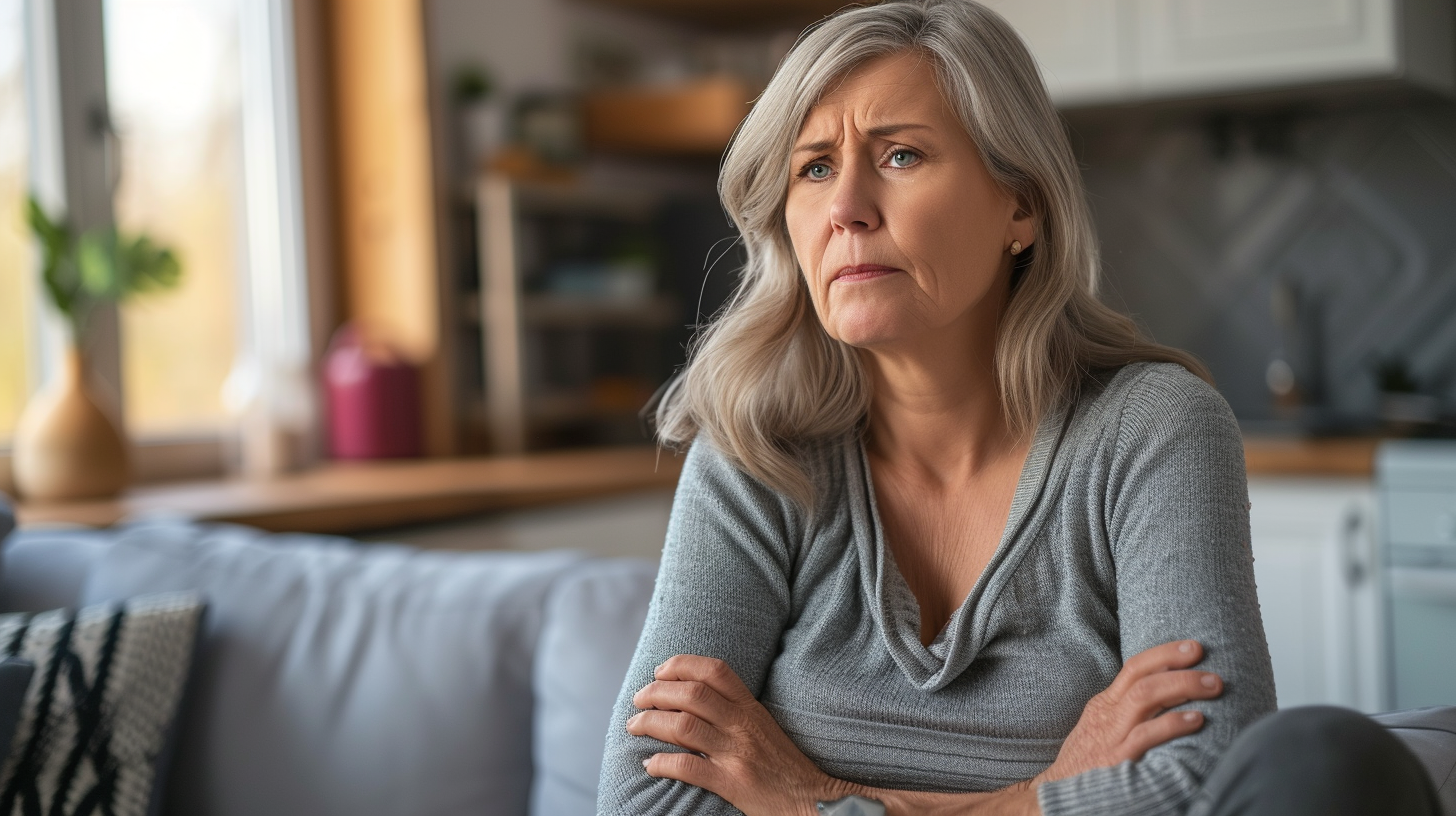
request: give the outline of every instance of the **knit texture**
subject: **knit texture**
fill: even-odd
[[[1021,474],[999,548],[966,599],[929,647],[920,644],[918,603],[896,567],[879,521],[865,452],[858,438],[817,445],[804,454],[822,499],[812,516],[732,465],[710,445],[698,442],[686,455],[649,616],[610,722],[597,811],[610,816],[739,813],[716,795],[684,783],[647,777],[641,762],[653,753],[681,749],[625,733],[633,693],[651,681],[654,667],[677,653],[725,659],[801,749],[826,773],[855,782],[903,790],[990,791],[1033,776],[1051,764],[1089,699],[1109,685],[1126,659],[1154,645],[1192,637],[1205,646],[1203,667],[1225,678],[1221,698],[1189,705],[1207,715],[1201,731],[1155,748],[1142,759],[1040,786],[1038,799],[1045,814],[1175,814],[1183,811],[1217,758],[1244,726],[1275,707],[1273,677],[1255,593],[1241,435],[1226,402],[1208,385],[1174,364],[1139,363],[1088,384],[1077,403],[1042,419]]]

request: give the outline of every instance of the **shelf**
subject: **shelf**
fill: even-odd
[[[666,296],[658,296],[645,300],[592,299],[551,295],[529,295],[521,299],[521,319],[525,328],[615,328],[666,329],[678,327],[682,324],[681,309],[676,299]],[[477,292],[466,292],[461,301],[461,316],[468,324],[480,323],[480,300]]]
[[[610,189],[572,184],[514,183],[515,205],[521,215],[555,215],[595,217],[624,221],[646,222],[652,218],[660,201],[658,196],[638,190]]]
[[[642,190],[589,186],[574,182],[555,183],[536,181],[522,181],[495,176],[509,182],[513,195],[513,204],[520,214],[528,216],[587,216],[620,221],[647,222],[654,216],[661,201],[658,195]],[[478,206],[479,195],[478,181],[457,186],[454,193],[459,205],[472,208]]]
[[[587,95],[582,104],[583,130],[586,143],[595,150],[635,154],[678,155],[718,155],[724,151],[736,128],[750,110],[751,93],[744,83],[731,77],[710,77],[669,87],[627,88],[597,91]]]
[[[613,405],[601,405],[592,403],[587,395],[575,393],[556,393],[533,397],[527,402],[528,422],[535,427],[545,427],[593,421],[636,421],[642,405],[633,407]],[[647,403],[644,397],[642,404]]]
[[[551,295],[533,295],[522,298],[522,320],[531,327],[614,327],[664,329],[678,326],[683,319],[677,300],[666,296],[658,296],[644,301],[576,298]]]

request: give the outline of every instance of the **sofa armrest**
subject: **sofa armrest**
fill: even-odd
[[[608,725],[616,699],[637,644],[653,590],[657,568],[655,561],[636,559],[597,559],[584,562],[558,580],[548,597],[534,673],[536,716],[534,731],[534,774],[530,811],[533,816],[595,816],[596,796]]]

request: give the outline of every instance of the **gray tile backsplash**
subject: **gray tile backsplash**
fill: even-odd
[[[1265,376],[1272,360],[1284,359],[1316,414],[1374,418],[1381,407],[1378,367],[1397,362],[1421,392],[1440,397],[1447,413],[1456,408],[1456,103],[1423,103],[1318,114],[1254,114],[1075,125],[1073,129],[1103,243],[1106,300],[1129,312],[1160,341],[1188,349],[1205,359],[1240,419],[1258,422],[1280,416]]]

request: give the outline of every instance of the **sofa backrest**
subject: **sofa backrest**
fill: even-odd
[[[109,534],[88,530],[24,530],[15,532],[0,543],[0,612],[36,612],[80,605],[82,593],[93,566],[105,552]]]
[[[532,671],[547,592],[582,556],[570,553],[445,553],[311,536],[271,536],[243,528],[170,523],[137,525],[119,530],[94,566],[80,596],[83,604],[181,588],[200,591],[209,602],[208,622],[186,702],[163,813],[196,816],[251,816],[525,814],[532,778]]]

